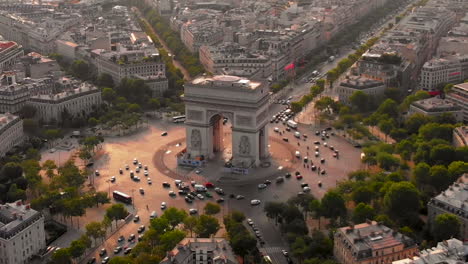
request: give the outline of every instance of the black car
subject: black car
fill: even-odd
[[[130,248],[127,248],[124,250],[124,254],[127,255],[131,252],[132,248],[128,247]]]
[[[128,239],[129,242],[134,241],[136,237],[135,234],[131,234]]]
[[[187,191],[185,190],[179,190],[178,193],[180,195],[186,195],[187,193]]]
[[[187,196],[184,197],[186,198],[184,198],[187,203],[191,203],[194,201]]]
[[[285,130],[289,132],[291,131],[291,128],[290,127],[286,127]]]
[[[124,236],[120,236],[117,241],[119,242],[123,242],[125,239],[125,237]]]
[[[87,264],[92,264],[96,263],[96,258],[94,257],[90,259],[87,261]]]
[[[102,248],[99,253],[99,256],[103,256],[107,254],[107,252],[105,248]]]
[[[314,165],[312,165],[311,170],[314,171],[318,168]]]
[[[139,234],[145,231],[145,226],[143,225],[141,225],[138,229],[137,231]]]
[[[301,183],[301,186],[302,188],[310,186],[307,184],[309,183]]]
[[[270,185],[272,182],[269,180],[265,180],[264,183],[266,185]]]
[[[289,140],[290,139],[286,138],[281,139],[286,142],[289,142]]]
[[[298,171],[296,171],[295,174],[296,176],[302,174]]]
[[[285,174],[286,179],[287,178],[290,178],[291,176],[291,172],[290,174],[289,172]]]
[[[284,178],[280,176],[276,178],[276,183],[283,183],[284,182]]]
[[[170,188],[170,184],[166,182],[163,182],[162,185],[164,188]]]
[[[114,250],[114,254],[117,254],[121,252],[122,251],[122,247],[120,246],[116,247]]]
[[[224,201],[224,199],[222,198],[220,198],[215,201],[218,203],[223,203]]]
[[[325,163],[325,159],[323,157],[320,161],[321,163]]]

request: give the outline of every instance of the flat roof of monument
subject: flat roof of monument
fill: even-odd
[[[254,90],[259,87],[260,87],[262,83],[258,81],[253,81],[246,78],[236,76],[228,75],[218,75],[210,77],[205,76],[199,77],[194,80],[190,83],[194,85],[207,86],[211,86],[230,87],[228,86],[235,87],[239,87]]]

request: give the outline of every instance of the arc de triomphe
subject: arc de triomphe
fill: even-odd
[[[214,157],[214,153],[223,150],[223,117],[228,118],[232,124],[232,162],[234,166],[247,168],[260,165],[260,160],[269,156],[268,147],[268,132],[266,128],[268,121],[268,113],[269,89],[266,83],[254,81],[239,77],[224,75],[218,75],[213,77],[200,77],[184,85],[184,97],[186,112],[186,138],[187,154],[191,157],[203,156],[209,159]]]

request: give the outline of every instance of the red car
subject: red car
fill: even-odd
[[[300,175],[296,175],[296,179],[300,180],[301,178],[302,180],[303,176],[299,174]]]
[[[213,184],[209,182],[207,182],[206,184],[205,182],[205,187],[208,188],[214,188],[215,187],[214,184]]]

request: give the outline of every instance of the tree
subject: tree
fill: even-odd
[[[403,222],[411,222],[417,219],[420,206],[420,198],[418,190],[414,186],[414,185],[408,182],[398,182],[392,184],[389,189],[386,193],[384,197],[384,205],[389,214],[399,220]]]
[[[429,184],[430,180],[430,171],[431,167],[426,163],[425,162],[421,162],[417,164],[413,170],[413,180],[420,189],[426,185]]]
[[[369,96],[365,93],[361,91],[355,91],[349,98],[351,105],[356,109],[361,112],[366,112],[368,108],[369,102]]]
[[[204,210],[205,214],[209,215],[213,215],[219,213],[221,211],[221,207],[217,204],[209,202],[205,205]]]
[[[419,132],[419,134],[424,140],[429,141],[437,138],[445,140],[449,142],[451,142],[452,138],[452,133],[454,126],[450,124],[449,124],[428,123],[420,127]]]
[[[151,262],[138,262],[134,261],[131,257],[123,256],[115,256],[111,258],[108,264],[122,264],[139,263],[153,263]]]
[[[265,205],[264,210],[267,216],[268,217],[274,219],[276,224],[278,221],[278,219],[285,210],[286,206],[284,203],[278,202],[267,202]]]
[[[23,128],[26,133],[33,135],[37,135],[39,130],[39,125],[37,121],[38,120],[32,119],[24,119],[23,122]]]
[[[201,215],[198,220],[198,222],[194,230],[194,231],[198,236],[199,237],[206,238],[216,234],[220,228],[219,222],[218,221],[215,217],[207,215]]]
[[[434,222],[433,221],[432,231],[436,241],[440,241],[452,238],[453,237],[458,237],[460,233],[460,229],[461,223],[459,219],[455,215],[448,213],[443,213],[445,214],[440,214],[436,216]]]
[[[50,178],[52,178],[54,175],[54,170],[57,169],[57,166],[53,160],[47,160],[42,164],[42,168],[46,170],[46,175]]]
[[[160,240],[160,245],[164,251],[165,252],[172,250],[181,240],[185,238],[185,234],[183,231],[179,230],[175,229],[177,230],[172,230],[165,233],[161,235]]]
[[[16,184],[11,184],[6,195],[6,198],[8,202],[14,202],[18,200],[25,200],[26,198],[26,194],[24,190],[18,188]]]
[[[448,167],[448,171],[452,180],[458,179],[459,177],[465,173],[468,173],[468,163],[463,161],[453,161]]]
[[[128,212],[125,207],[121,204],[113,204],[111,207],[107,208],[106,212],[106,216],[110,219],[115,221],[117,228],[117,221],[125,218],[128,214]]]
[[[402,102],[400,101],[401,97],[401,90],[399,88],[393,87],[388,87],[390,88],[386,88],[384,92],[384,96],[389,99],[391,99],[396,102]]]
[[[364,185],[357,188],[352,192],[351,196],[354,202],[358,204],[359,203],[370,203],[374,196],[374,191],[368,185]]]
[[[97,207],[100,204],[106,204],[110,202],[110,199],[107,192],[96,192],[93,197]]]
[[[423,114],[419,113],[416,113],[407,118],[404,124],[405,128],[407,129],[408,133],[413,134],[418,133],[420,127],[432,121],[432,118]]]
[[[335,218],[342,217],[346,216],[346,208],[344,199],[342,195],[336,191],[332,190],[329,190],[324,196],[321,201],[321,207],[323,210],[323,215],[326,217],[331,218]]]
[[[193,232],[198,222],[197,217],[193,216],[189,216],[185,218],[183,222],[184,226],[184,230],[190,231],[190,237],[193,237]]]
[[[103,73],[98,76],[97,81],[98,86],[103,87],[114,87],[114,82],[112,76],[106,73]]]
[[[23,119],[30,119],[34,118],[36,112],[36,108],[34,106],[27,104],[20,109],[19,114]]]
[[[294,113],[298,113],[302,111],[302,107],[304,107],[298,102],[292,102],[291,105],[291,109]]]
[[[367,204],[363,203],[359,203],[354,210],[352,218],[355,224],[356,223],[362,223],[366,221],[368,219],[370,220],[374,218],[375,216],[375,211],[373,207]]]
[[[67,248],[62,248],[57,250],[53,253],[53,254],[51,258],[51,263],[56,264],[71,264],[71,257],[72,257],[69,249]]]
[[[107,102],[109,103],[113,103],[116,100],[117,96],[117,95],[114,89],[106,87],[102,89],[102,99]]]
[[[446,167],[442,165],[436,165],[430,168],[430,175],[429,182],[436,192],[439,192],[444,190],[453,182],[450,176]]]
[[[76,259],[82,256],[84,253],[86,249],[86,245],[85,245],[84,241],[79,240],[75,240],[71,242],[69,249],[70,256],[75,259]]]
[[[400,163],[398,158],[392,155],[393,154],[386,153],[380,152],[382,153],[378,153],[376,157],[378,164],[382,169],[389,171],[395,169],[399,164]]]
[[[173,207],[169,207],[171,208],[166,209],[161,217],[162,218],[167,219],[172,231],[177,225],[178,225],[183,222],[186,217],[187,217],[187,213],[182,209],[178,209]]]
[[[89,67],[88,63],[82,60],[75,60],[72,64],[70,68],[72,74],[76,77],[82,80],[86,80],[89,79]]]
[[[390,119],[384,119],[380,121],[379,120],[378,127],[384,134],[385,132],[385,142],[387,138],[387,137],[394,128],[394,122]]]
[[[88,125],[92,127],[94,127],[99,124],[99,120],[98,119],[94,117],[90,117],[88,120]]]
[[[439,164],[448,165],[454,160],[455,156],[455,149],[451,146],[443,144],[440,144],[433,147],[430,152],[430,158],[433,164]]]
[[[386,99],[378,108],[376,112],[383,115],[385,114],[389,116],[394,118],[398,117],[398,106],[396,102],[394,100],[390,99]]]

